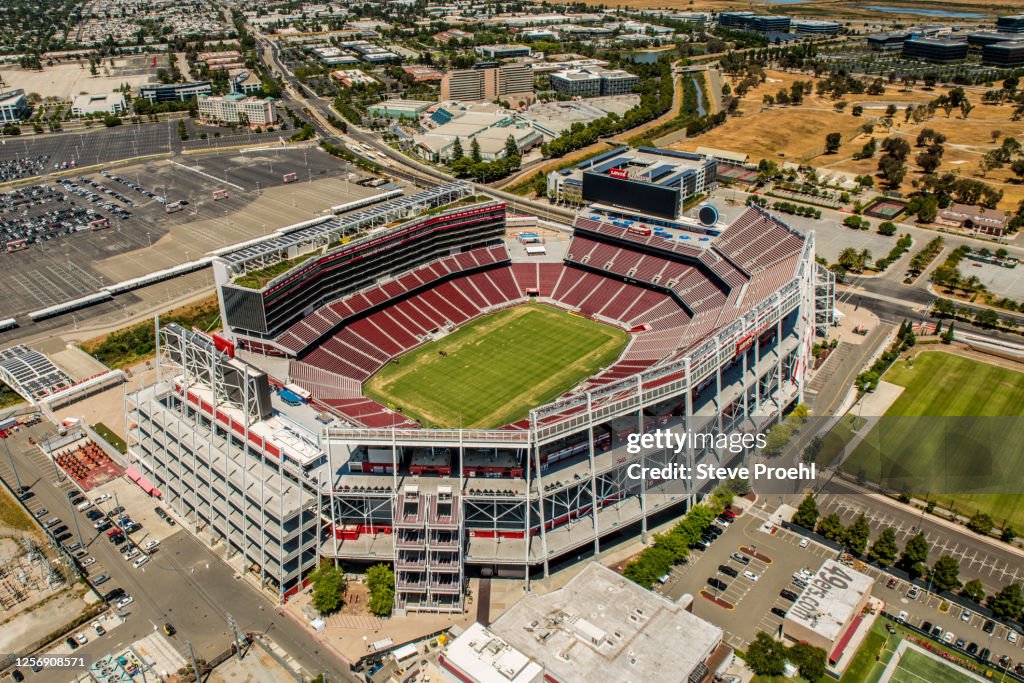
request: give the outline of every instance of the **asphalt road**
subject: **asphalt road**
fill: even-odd
[[[107,573],[111,579],[98,588],[102,594],[119,586],[136,599],[123,613],[126,621],[101,638],[89,631],[90,641],[76,652],[97,658],[147,635],[164,623],[171,622],[178,632],[171,640],[180,653],[187,657],[186,641],[191,642],[198,657],[207,659],[229,647],[231,640],[227,617],[230,612],[242,632],[261,632],[269,635],[311,674],[327,672],[333,680],[356,680],[348,671],[346,664],[322,648],[305,629],[277,611],[275,604],[244,580],[213,551],[182,530],[165,539],[150,561],[139,569],[132,568],[102,534],[95,531],[83,514],[70,510],[67,495],[74,487],[61,472],[56,473],[51,463],[37,447],[27,442],[33,436],[37,442],[53,434],[54,428],[44,422],[7,439],[21,484],[30,486],[34,495],[27,502],[30,509],[49,508],[49,516],[60,516],[77,539],[75,517],[89,553],[98,561],[89,568],[92,577]],[[66,681],[67,673],[45,672],[36,675],[26,671],[31,681]],[[0,477],[15,487],[15,478],[7,457],[0,459]]]

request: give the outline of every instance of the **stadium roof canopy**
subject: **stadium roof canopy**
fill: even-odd
[[[33,402],[70,386],[75,382],[45,355],[22,344],[0,351],[0,379],[26,400]]]

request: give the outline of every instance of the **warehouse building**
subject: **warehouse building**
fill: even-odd
[[[1016,68],[1024,66],[1024,40],[1017,41],[998,42],[982,46],[982,61],[984,65],[1006,68]]]
[[[912,38],[902,43],[902,57],[908,59],[916,59],[929,62],[945,64],[961,61],[967,58],[969,47],[968,43],[964,41],[941,38]]]
[[[796,642],[806,642],[829,653],[829,662],[837,662],[856,631],[868,602],[874,581],[871,577],[833,560],[827,560],[821,567],[787,613],[782,625],[784,638]]]
[[[549,75],[549,84],[551,89],[558,93],[572,97],[589,97],[627,94],[633,91],[639,81],[638,77],[623,70],[613,70],[594,68],[581,68],[583,69],[557,71]]]

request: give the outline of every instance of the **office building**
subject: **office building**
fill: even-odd
[[[1001,42],[985,45],[982,49],[982,64],[1004,68],[1016,68],[1024,66],[1024,40],[1019,41]]]
[[[479,46],[475,48],[476,53],[482,57],[492,60],[508,59],[532,56],[532,51],[530,47],[526,45],[506,44],[492,45]]]
[[[201,81],[182,84],[166,84],[141,86],[139,96],[145,98],[155,104],[172,101],[185,101],[205,95],[212,95],[212,87],[209,81]]]
[[[633,148],[622,147],[581,163],[574,168],[551,172],[548,176],[548,196],[560,201],[572,203],[574,199],[671,219],[680,217],[686,199],[698,193],[706,192],[714,185],[716,177],[716,160],[712,157],[671,150],[648,147]]]
[[[1024,33],[1024,14],[1001,16],[997,18],[996,26],[997,31],[1009,33]]]
[[[441,82],[439,101],[455,100],[462,101],[482,101],[515,96],[532,100],[533,86],[533,71],[528,64],[507,64],[495,67],[450,71],[445,74]]]
[[[5,123],[14,123],[26,118],[31,114],[31,110],[24,93],[24,89],[18,89],[0,94],[0,122]]]
[[[730,11],[728,12],[720,12],[717,17],[718,24],[724,27],[740,29],[746,29],[750,21],[756,14],[750,11]]]
[[[550,88],[556,92],[573,97],[583,97],[606,96],[631,93],[639,82],[639,77],[622,70],[613,70],[594,68],[585,68],[581,69],[557,71],[548,75]]]
[[[368,116],[392,119],[405,119],[416,120],[430,107],[436,104],[436,102],[399,99],[390,99],[368,106],[367,110]]]
[[[790,30],[798,34],[823,35],[832,35],[840,33],[844,26],[838,22],[821,20],[793,19],[790,23]]]
[[[125,111],[125,99],[122,93],[110,93],[109,94],[79,95],[74,98],[72,105],[72,115],[81,116],[100,113],[109,114],[117,114]]]
[[[928,62],[945,64],[957,62],[966,59],[969,51],[969,46],[966,41],[954,40],[942,38],[912,38],[904,42],[902,46],[902,57],[908,59],[915,59]]]
[[[890,32],[867,36],[867,44],[873,50],[883,52],[893,52],[902,50],[904,42],[912,38],[911,34],[904,32]]]
[[[276,108],[273,100],[248,97],[240,93],[234,93],[222,97],[202,96],[198,98],[198,111],[200,120],[207,123],[245,125],[251,127],[273,125],[276,120]]]

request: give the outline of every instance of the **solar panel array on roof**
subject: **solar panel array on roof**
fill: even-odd
[[[653,182],[663,176],[672,172],[677,167],[673,164],[665,164],[654,168],[646,174],[650,181]]]
[[[73,381],[68,375],[55,366],[51,360],[43,354],[22,344],[0,351],[0,376],[7,382],[21,395],[41,398],[72,385]]]
[[[588,170],[599,173],[603,173],[611,169],[624,164],[630,160],[622,157],[621,159],[612,159],[604,162]]]
[[[453,182],[393,200],[340,217],[330,219],[238,249],[220,256],[230,267],[238,266],[256,258],[286,252],[289,247],[308,243],[321,236],[336,234],[361,227],[407,208],[431,204],[455,192],[463,196],[471,192],[472,186],[464,182]]]

